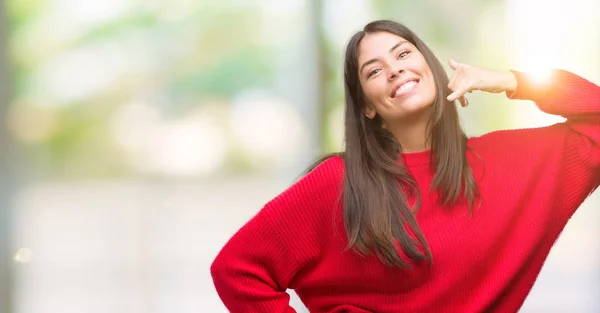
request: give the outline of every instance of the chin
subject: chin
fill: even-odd
[[[404,111],[409,114],[414,113],[418,113],[426,110],[433,106],[433,101],[426,101],[423,99],[409,99],[413,100],[408,103],[403,104],[403,111]]]

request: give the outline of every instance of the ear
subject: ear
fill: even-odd
[[[367,105],[365,108],[364,112],[366,117],[370,119],[372,119],[376,116],[376,112],[374,108],[370,105]]]

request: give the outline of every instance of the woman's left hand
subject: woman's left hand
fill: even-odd
[[[447,98],[450,102],[458,99],[463,107],[467,106],[468,102],[463,94],[477,90],[493,93],[498,93],[507,91],[511,92],[516,89],[517,82],[515,76],[510,72],[493,71],[457,62],[450,58],[449,64],[454,72],[447,87],[453,92]]]

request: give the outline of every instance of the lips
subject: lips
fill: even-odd
[[[411,91],[416,87],[419,82],[419,79],[414,78],[412,79],[408,79],[401,82],[394,87],[391,92],[390,97],[393,98],[401,96]]]

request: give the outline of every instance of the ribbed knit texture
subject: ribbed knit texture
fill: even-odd
[[[546,83],[537,83],[524,73],[514,71],[519,87],[509,98],[533,100],[545,112],[566,117],[568,121],[541,128],[497,131],[469,140],[467,157],[481,191],[481,205],[470,215],[466,204],[444,209],[435,200],[437,194],[428,192],[432,177],[429,167],[429,151],[402,155],[401,159],[418,182],[423,197],[422,208],[415,214],[432,252],[433,263],[412,263],[412,270],[386,266],[374,256],[360,257],[350,250],[344,251],[347,243],[342,221],[340,195],[343,186],[344,164],[340,157],[331,158],[272,200],[231,238],[212,263],[211,272],[217,292],[228,309],[235,313],[293,313],[286,289],[294,289],[312,313],[483,312],[517,312],[531,289],[551,248],[569,219],[584,200],[600,183],[600,87],[567,71],[556,70]]]

